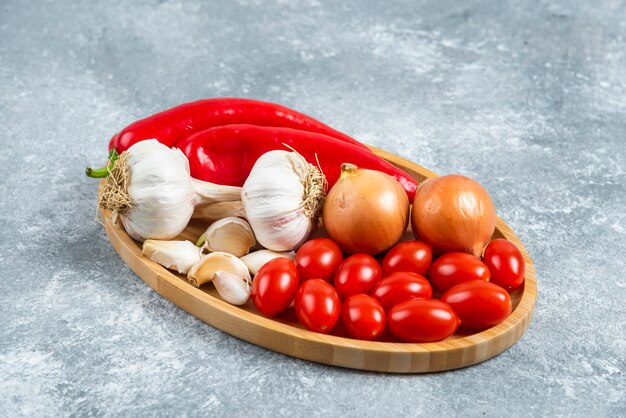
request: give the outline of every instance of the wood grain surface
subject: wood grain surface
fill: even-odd
[[[133,240],[120,225],[113,225],[109,211],[103,211],[102,218],[108,238],[115,249],[127,265],[146,283],[158,293],[182,309],[214,327],[248,342],[291,356],[336,366],[382,372],[409,373],[435,372],[469,366],[486,360],[506,350],[521,338],[530,324],[534,310],[537,290],[535,268],[521,241],[502,219],[498,218],[494,238],[502,237],[514,243],[523,254],[526,264],[525,284],[512,294],[513,311],[509,318],[499,325],[478,333],[458,333],[442,342],[417,344],[394,342],[391,336],[383,341],[369,342],[348,338],[338,329],[334,335],[324,335],[306,330],[299,324],[291,310],[277,318],[267,318],[258,313],[251,302],[241,308],[222,301],[211,283],[195,289],[184,277],[168,270],[143,256],[141,252],[141,244]],[[378,149],[371,148],[378,154],[420,181],[438,175],[407,160]],[[206,225],[194,219],[179,238],[194,241],[205,230]]]

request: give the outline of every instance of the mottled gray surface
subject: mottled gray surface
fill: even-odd
[[[81,415],[325,415],[372,416],[382,414],[496,416],[509,412],[516,416],[537,415],[626,416],[626,186],[626,6],[620,1],[506,1],[434,2],[232,1],[40,1],[3,0],[0,5],[0,232],[0,416]],[[210,96],[246,96],[279,102],[311,114],[362,140],[411,159],[439,173],[460,173],[472,176],[489,188],[500,214],[522,238],[536,264],[540,292],[533,324],[521,341],[499,357],[468,369],[429,375],[397,376],[338,369],[286,357],[237,340],[191,317],[153,292],[121,262],[94,219],[96,182],[83,177],[84,165],[103,161],[109,136],[135,119],[182,102]]]

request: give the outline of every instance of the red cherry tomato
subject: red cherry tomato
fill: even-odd
[[[389,311],[388,318],[388,326],[392,334],[402,341],[416,343],[441,341],[455,333],[460,322],[459,318],[451,307],[447,304],[441,301],[434,299],[410,299],[395,306]]]
[[[340,315],[341,301],[334,287],[324,280],[318,279],[311,279],[302,283],[299,288],[295,298],[295,311],[299,321],[309,329],[316,332],[327,333],[334,327]]]
[[[502,322],[512,313],[511,301],[508,293],[501,287],[492,283],[477,280],[462,283],[450,289],[442,296],[441,300],[449,304],[457,314],[461,320],[461,327],[469,329],[475,329],[480,330],[489,328]]]
[[[375,339],[382,334],[385,328],[386,318],[385,311],[377,300],[370,296],[363,294],[357,294],[349,297],[345,300],[342,307],[341,316],[343,324],[348,334],[354,338],[365,340],[371,340]]]
[[[396,305],[406,300],[414,298],[432,298],[432,287],[426,278],[418,274],[409,272],[395,272],[382,279],[373,289],[371,295],[378,300],[382,307],[387,311]]]
[[[521,286],[524,280],[525,270],[525,263],[522,255],[519,249],[512,243],[504,239],[497,239],[492,241],[486,246],[483,257],[483,260],[491,272],[491,282],[497,284],[509,292],[512,292]]]
[[[490,272],[486,265],[477,258],[472,255],[466,253],[452,252],[443,255],[433,262],[430,269],[429,274],[430,281],[434,288],[443,293],[454,286],[465,281],[475,280],[490,281]]]
[[[254,277],[251,290],[251,297],[254,304],[261,313],[267,316],[273,316],[280,313],[289,307],[293,300],[298,289],[299,281],[296,266],[292,261],[286,258],[276,258],[262,266]]]
[[[422,275],[426,274],[432,262],[432,245],[421,241],[405,241],[397,244],[388,251],[382,262],[383,274],[386,276],[394,272],[404,271],[416,273]]]
[[[361,293],[369,294],[372,289],[382,278],[382,271],[380,265],[372,256],[364,254],[356,254],[346,258],[341,264],[334,277],[334,285],[342,299],[348,296]]]
[[[309,241],[300,247],[295,256],[295,260],[301,281],[316,278],[331,282],[334,274],[343,260],[342,252],[339,246],[331,239],[327,238],[318,238]]]

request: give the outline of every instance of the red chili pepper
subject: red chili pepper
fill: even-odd
[[[261,126],[285,127],[324,134],[342,141],[350,143],[367,150],[364,145],[352,138],[310,117],[289,108],[273,103],[241,98],[215,98],[201,100],[180,105],[135,122],[131,124],[112,137],[109,144],[109,150],[116,149],[118,153],[125,151],[133,144],[142,140],[155,138],[160,142],[171,147],[179,141],[199,131],[218,126],[242,123]]]
[[[286,128],[264,127],[241,124],[217,127],[205,130],[188,137],[176,144],[188,158],[192,177],[202,180],[225,185],[242,186],[256,161],[263,154],[271,150],[292,148],[303,156],[307,161],[316,166],[318,161],[330,187],[339,179],[341,163],[349,162],[361,168],[379,170],[392,176],[403,186],[411,202],[419,183],[406,173],[369,151],[348,143],[340,141],[325,135]]]

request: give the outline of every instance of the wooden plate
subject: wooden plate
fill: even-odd
[[[126,263],[140,278],[161,295],[184,310],[207,323],[238,338],[281,353],[311,361],[350,368],[384,372],[405,373],[434,372],[464,367],[484,361],[506,350],[522,337],[530,324],[536,300],[536,280],[534,267],[522,243],[505,222],[498,218],[494,238],[504,237],[515,244],[523,254],[526,265],[525,285],[512,294],[513,312],[506,321],[485,331],[471,334],[458,333],[444,341],[435,343],[412,344],[389,341],[379,342],[368,342],[344,337],[340,329],[333,335],[324,335],[306,330],[297,321],[292,311],[276,319],[267,318],[257,312],[250,301],[245,307],[237,307],[224,302],[210,283],[199,289],[189,284],[184,276],[173,273],[142,255],[140,244],[129,237],[122,227],[112,224],[110,214],[104,210],[103,221],[108,236],[114,248]],[[436,175],[423,167],[389,153],[373,148],[376,153],[402,169],[420,181]],[[207,226],[193,220],[179,238],[195,241]]]

